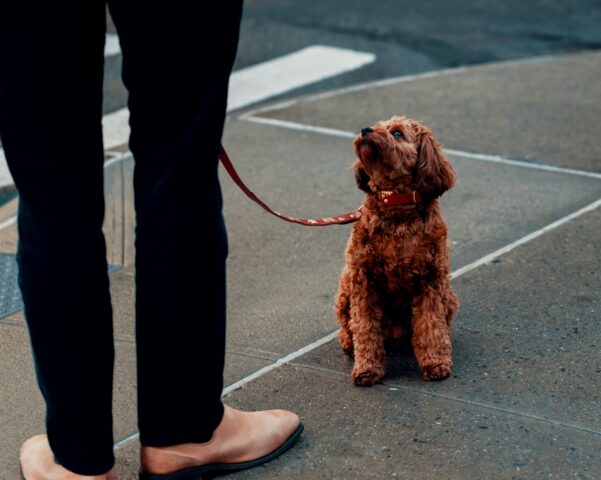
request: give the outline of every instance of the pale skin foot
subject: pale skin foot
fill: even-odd
[[[25,480],[116,480],[114,469],[102,475],[90,476],[81,475],[71,472],[55,462],[54,454],[51,449],[46,435],[37,435],[26,441],[22,446],[20,458],[22,473]]]
[[[142,446],[140,451],[142,468],[146,473],[166,474],[187,468],[216,463],[233,463],[244,462],[260,458],[276,450],[299,428],[300,418],[294,413],[282,410],[275,410],[255,412],[243,412],[224,405],[224,416],[209,442],[197,444],[191,443],[159,448]],[[116,480],[114,469],[102,475],[92,476],[79,475],[68,470],[56,463],[46,435],[38,435],[25,442],[21,450],[21,469],[25,480]]]
[[[214,432],[210,441],[203,443],[189,443],[166,447],[156,447],[142,446],[140,451],[142,470],[147,473],[160,474],[166,474],[189,468],[212,464],[235,463],[246,462],[261,458],[277,449],[299,428],[300,418],[294,413],[283,410],[274,410],[254,412],[243,412],[224,405],[224,415],[222,421]]]

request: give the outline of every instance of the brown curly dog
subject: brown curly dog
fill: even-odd
[[[422,376],[426,380],[439,380],[450,376],[452,366],[450,325],[459,303],[450,286],[450,269],[447,227],[442,215],[438,198],[455,184],[456,175],[430,130],[419,122],[403,117],[397,116],[363,129],[354,142],[357,159],[353,166],[358,187],[367,193],[361,217],[354,225],[346,250],[346,264],[342,272],[335,308],[340,327],[339,339],[344,352],[355,357],[352,379],[356,385],[373,385],[385,376],[386,346],[399,347],[402,341],[410,339]]]

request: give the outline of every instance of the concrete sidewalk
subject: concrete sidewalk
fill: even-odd
[[[348,167],[354,158],[349,133],[398,112],[425,121],[446,148],[461,180],[442,200],[453,243],[454,286],[463,304],[454,323],[454,373],[440,384],[421,381],[413,358],[393,357],[384,383],[370,388],[356,388],[350,381],[351,362],[328,336],[337,329],[332,307],[350,226],[313,229],[287,224],[265,214],[224,177],[225,212],[230,237],[227,385],[267,366],[274,368],[229,394],[225,402],[244,409],[291,408],[301,415],[307,427],[299,444],[288,454],[264,467],[230,476],[234,478],[301,479],[484,479],[601,479],[601,330],[598,322],[601,303],[601,148],[599,144],[601,103],[601,53],[587,53],[538,61],[497,64],[365,86],[359,89],[311,98],[249,115],[245,112],[229,116],[224,142],[245,181],[273,207],[290,215],[322,217],[351,210],[363,201]],[[110,262],[117,268],[111,275],[116,327],[115,419],[120,478],[137,478],[134,357],[133,330],[133,215],[131,177],[133,161],[128,157],[106,168],[107,213],[106,230]],[[0,319],[0,479],[18,479],[17,453],[22,440],[43,430],[42,404],[36,388],[22,312],[17,311]],[[7,261],[2,288],[14,286],[15,224],[0,229],[0,250]],[[14,216],[16,200],[0,209],[0,224]],[[499,256],[482,265],[479,260],[495,251]],[[298,355],[282,367],[277,361],[291,354]]]

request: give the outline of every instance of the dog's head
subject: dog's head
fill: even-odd
[[[454,185],[456,178],[455,172],[443,153],[440,145],[434,138],[430,130],[419,122],[399,116],[394,116],[389,120],[379,122],[370,127],[363,128],[354,143],[357,160],[353,166],[358,187],[367,193],[375,193],[383,190],[403,192],[414,190],[429,199],[437,198]]]

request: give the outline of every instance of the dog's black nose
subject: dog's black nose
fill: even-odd
[[[366,127],[361,129],[361,135],[364,137],[368,135],[370,133],[374,131],[371,127]]]

